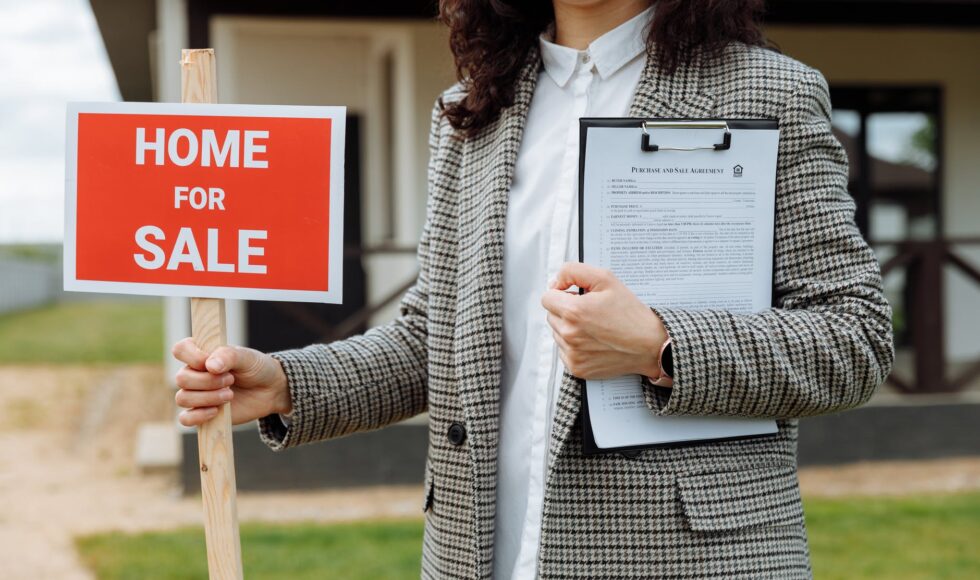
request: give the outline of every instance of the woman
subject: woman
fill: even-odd
[[[433,114],[427,219],[419,248],[420,272],[395,321],[346,340],[268,355],[236,346],[204,354],[188,339],[175,345],[174,355],[188,365],[177,375],[182,424],[195,426],[215,415],[215,406],[231,399],[235,423],[259,419],[261,436],[274,450],[381,427],[428,410],[431,440],[425,474],[424,578],[810,577],[811,573],[796,474],[797,418],[853,407],[865,401],[890,370],[893,355],[890,319],[875,258],[854,227],[845,153],[830,132],[828,88],[820,73],[764,47],[757,22],[762,0],[558,0],[543,2],[444,0],[441,6],[461,82],[441,95]],[[575,196],[579,116],[779,119],[780,129],[774,274],[777,307],[754,315],[647,307],[609,272],[575,264]],[[779,433],[755,439],[646,450],[632,455],[582,456],[579,425],[581,379],[642,374],[650,413],[777,418]],[[673,368],[662,368],[662,351],[672,351]],[[573,285],[589,290],[583,296],[564,292]]]

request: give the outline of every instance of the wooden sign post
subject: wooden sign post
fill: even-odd
[[[268,300],[342,303],[343,282],[343,208],[345,107],[216,104],[215,52],[207,49],[182,51],[182,103],[69,103],[67,116],[64,269],[64,290],[190,297],[193,339],[202,350],[210,352],[227,343],[224,299]],[[237,512],[230,403],[198,430],[200,471],[210,576],[212,580],[240,580],[243,576]]]
[[[204,513],[209,575],[212,580],[243,579],[242,570],[232,432],[231,403],[224,403],[214,418],[199,427],[198,436],[199,462]],[[214,49],[184,49],[181,56],[181,103],[217,104],[216,69]],[[212,352],[227,342],[224,298],[191,298],[192,335],[196,345],[206,352]]]

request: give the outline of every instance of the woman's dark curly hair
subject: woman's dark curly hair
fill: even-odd
[[[450,28],[450,46],[455,58],[456,75],[466,89],[464,99],[443,105],[443,112],[453,127],[466,135],[472,135],[493,121],[502,110],[513,103],[516,80],[530,50],[537,42],[538,36],[554,19],[552,0],[440,0],[440,19]],[[647,41],[648,47],[655,45],[660,66],[670,74],[697,49],[716,54],[732,41],[753,45],[765,45],[760,23],[765,0],[651,0],[656,6]]]

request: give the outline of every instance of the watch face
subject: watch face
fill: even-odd
[[[668,344],[664,349],[661,356],[661,367],[666,375],[672,378],[673,376],[672,344]]]

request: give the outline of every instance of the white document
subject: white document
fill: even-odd
[[[640,127],[590,127],[585,142],[581,207],[582,261],[609,269],[644,302],[654,307],[688,309],[722,309],[741,314],[757,312],[771,307],[775,188],[778,129],[732,129],[730,150],[643,151],[640,146]],[[774,420],[720,417],[656,416],[646,406],[639,375],[629,375],[611,379],[587,381],[588,407],[596,445],[602,449],[776,433],[777,427]],[[691,147],[719,143],[722,129],[651,129],[652,140],[662,146]],[[696,357],[696,344],[684,354]]]

